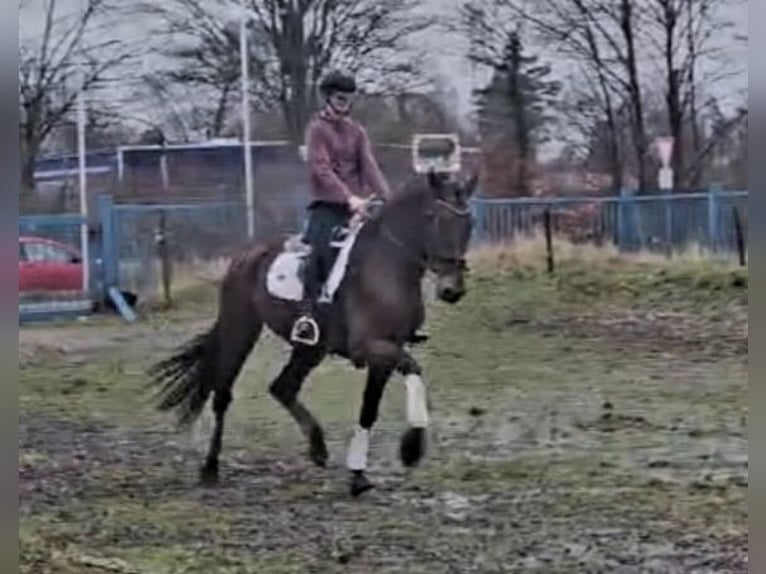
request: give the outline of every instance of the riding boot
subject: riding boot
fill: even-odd
[[[309,345],[316,345],[322,336],[321,331],[327,323],[327,318],[330,305],[319,301],[322,288],[335,260],[336,251],[331,245],[335,231],[345,226],[350,216],[348,209],[342,206],[316,204],[311,209],[311,214],[304,238],[306,242],[312,246],[312,251],[307,262],[304,279],[304,295],[301,307],[301,313],[294,326],[291,336],[291,341]]]
[[[307,263],[305,272],[303,297],[299,307],[299,315],[293,326],[290,337],[292,342],[312,346],[318,343],[321,335],[317,309],[317,302],[321,289],[321,266],[320,254],[312,252]]]

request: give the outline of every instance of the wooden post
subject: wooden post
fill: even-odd
[[[158,228],[156,235],[157,254],[161,264],[161,272],[162,288],[165,308],[170,308],[172,304],[171,286],[172,280],[172,272],[170,255],[168,242],[166,214],[164,210],[160,210]]]
[[[597,212],[593,221],[593,242],[598,247],[603,247],[605,231],[604,212],[603,214],[604,204],[600,202]]]
[[[732,209],[736,238],[736,242],[738,253],[740,266],[746,266],[746,249],[740,213],[735,205]]]
[[[555,269],[554,260],[552,240],[552,220],[550,208],[546,208],[544,212],[544,221],[547,257],[547,267],[548,273],[553,273]]]

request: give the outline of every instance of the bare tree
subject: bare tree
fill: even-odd
[[[105,0],[85,0],[81,11],[70,12],[56,0],[42,0],[42,29],[40,34],[29,38],[20,38],[19,84],[21,170],[23,190],[35,189],[34,172],[36,160],[46,140],[74,109],[79,90],[96,90],[131,56],[131,52],[108,34],[102,34],[109,23],[107,19],[113,9]],[[36,8],[32,2],[20,2],[20,12]]]
[[[140,4],[140,10],[154,18],[158,32],[164,39],[158,50],[166,65],[144,77],[147,96],[161,104],[164,108],[173,107],[173,112],[169,120],[187,136],[188,131],[203,132],[209,137],[220,137],[227,131],[227,121],[236,96],[241,93],[240,26],[238,16],[229,0],[167,0],[163,3],[147,2]],[[264,75],[265,54],[269,49],[268,42],[249,25],[247,32],[249,52],[250,76],[254,79],[250,95],[255,106],[274,99],[275,94],[264,94],[263,83],[256,80]],[[173,104],[180,93],[187,104],[183,111]]]
[[[709,167],[709,163],[716,164],[714,157],[718,156],[721,162],[730,167],[733,173],[729,174],[737,186],[746,186],[747,176],[747,168],[748,144],[747,139],[748,117],[748,107],[740,107],[732,114],[727,116],[721,112],[715,100],[711,100],[710,105],[712,109],[712,128],[694,159],[685,169],[682,177],[689,181],[699,181],[706,171],[716,171]]]
[[[635,42],[636,19],[631,0],[610,1],[602,0],[539,0],[531,4],[520,0],[471,0],[461,10],[460,26],[472,38],[472,49],[484,54],[496,54],[501,45],[503,28],[521,22],[529,25],[541,43],[577,65],[587,78],[585,85],[590,93],[588,98],[606,119],[609,164],[615,188],[622,184],[624,160],[619,151],[620,127],[617,118],[617,110],[623,107],[623,102],[629,102],[632,140],[637,159],[638,179],[642,185],[646,182],[646,157],[648,148],[645,131],[642,95]],[[598,120],[599,130],[605,125]]]
[[[476,61],[491,65],[493,69],[493,77],[486,87],[478,91],[480,130],[498,143],[501,150],[505,151],[504,157],[512,174],[509,183],[514,195],[529,195],[531,168],[536,161],[537,150],[549,135],[548,128],[554,119],[551,112],[557,105],[557,97],[561,87],[560,82],[549,79],[551,71],[550,65],[538,63],[538,56],[531,55],[525,50],[519,32],[509,32],[500,60],[490,61],[475,55]]]
[[[715,37],[721,37],[732,25],[715,11],[723,4],[718,0],[651,0],[644,6],[649,20],[643,33],[659,54],[664,65],[664,85],[668,134],[675,139],[671,164],[674,171],[674,189],[697,184],[696,178],[688,181],[683,177],[688,174],[699,175],[697,171],[687,169],[687,147],[690,146],[691,161],[702,151],[703,139],[700,129],[697,80],[701,57],[705,57],[708,63],[721,49],[714,43]],[[707,83],[712,83],[709,75]]]
[[[342,0],[249,0],[248,7],[253,17],[250,28],[252,88],[257,101],[263,105],[276,104],[284,117],[288,138],[297,143],[302,141],[310,114],[316,107],[317,85],[323,74],[331,67],[340,66],[359,74],[362,83],[374,87],[376,91],[405,90],[422,83],[423,75],[418,51],[408,44],[408,40],[431,25],[433,19],[417,14],[417,0],[360,0],[353,2]],[[226,0],[173,0],[172,5],[151,5],[147,9],[163,15],[168,35],[182,34],[193,41],[188,48],[168,54],[184,72],[174,72],[168,77],[175,82],[194,82],[218,89],[221,113],[239,78],[239,39],[232,18],[238,17]]]
[[[722,59],[723,45],[746,42],[746,37],[728,33],[731,24],[722,12],[742,0],[607,0],[471,0],[461,9],[463,28],[474,29],[475,45],[486,51],[499,47],[498,29],[523,22],[535,31],[540,42],[577,66],[574,78],[579,105],[569,105],[570,119],[585,133],[596,127],[605,139],[612,177],[617,186],[622,180],[622,173],[629,164],[634,166],[640,188],[648,188],[651,163],[649,142],[652,135],[672,135],[676,142],[672,159],[676,187],[696,184],[701,171],[687,169],[704,152],[706,137],[702,132],[700,104],[713,87],[741,72],[740,68]],[[617,111],[628,109],[632,158],[620,151],[623,128]],[[655,113],[651,100],[659,90],[663,95],[666,122],[653,128],[648,115]],[[588,100],[596,113],[582,107]]]

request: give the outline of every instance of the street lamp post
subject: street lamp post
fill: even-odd
[[[255,230],[254,209],[254,195],[252,165],[252,158],[250,146],[250,129],[249,83],[249,68],[247,38],[247,23],[249,14],[245,4],[246,0],[241,0],[242,13],[240,19],[240,50],[242,94],[241,111],[242,117],[243,145],[247,218],[247,228],[248,238],[253,239]]]
[[[78,152],[79,190],[80,211],[81,219],[80,232],[82,263],[82,287],[83,293],[89,293],[90,279],[89,232],[86,163],[86,110],[84,93],[85,89],[84,75],[77,96],[77,130]]]

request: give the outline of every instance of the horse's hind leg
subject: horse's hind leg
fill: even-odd
[[[311,413],[297,397],[303,383],[308,375],[325,358],[325,351],[317,347],[295,347],[292,352],[289,361],[269,387],[270,394],[291,414],[308,440],[310,445],[309,454],[312,461],[319,466],[324,467],[328,457],[328,453],[322,428]]]
[[[205,483],[216,483],[218,478],[219,460],[222,444],[225,416],[232,399],[232,388],[237,377],[253,346],[260,335],[263,325],[259,322],[255,322],[240,330],[235,329],[229,330],[229,336],[225,337],[226,331],[222,330],[219,335],[219,345],[218,370],[212,405],[215,418],[215,424],[205,462],[200,471],[201,480]]]

